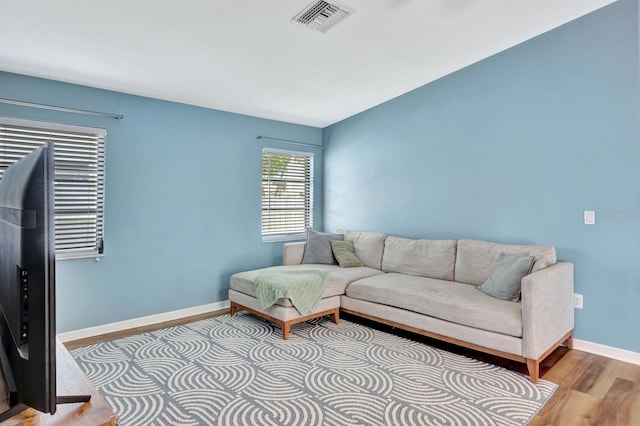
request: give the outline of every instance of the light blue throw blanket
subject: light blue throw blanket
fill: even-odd
[[[327,285],[329,275],[329,271],[309,270],[304,271],[264,271],[259,273],[255,280],[257,300],[264,311],[272,306],[279,298],[288,298],[301,315],[307,315],[313,312],[317,307],[323,293]]]

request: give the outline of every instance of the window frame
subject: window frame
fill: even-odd
[[[18,127],[36,129],[46,132],[61,132],[90,135],[84,139],[95,139],[95,147],[84,151],[77,147],[82,145],[82,141],[73,141],[68,145],[78,145],[73,148],[61,149],[62,142],[50,137],[36,140],[36,137],[16,142],[20,149],[28,149],[30,144],[53,142],[54,148],[55,174],[56,233],[55,237],[56,251],[56,259],[61,260],[65,259],[94,258],[103,256],[105,191],[106,147],[107,129],[35,120],[21,119],[0,116],[0,128],[9,127]],[[88,208],[93,204],[93,197],[86,202],[85,214],[90,211],[96,211],[89,214],[89,223],[95,219],[95,247],[89,247],[78,242],[72,243],[65,241],[64,231],[69,229],[70,216],[78,213],[62,212],[62,204],[76,206],[70,203],[69,198],[74,199],[78,206],[82,206],[79,195],[58,196],[58,191],[65,189],[69,190],[69,180],[57,178],[63,175],[63,169],[68,176],[70,171],[86,175],[92,174],[81,167],[70,167],[68,159],[63,167],[63,153],[78,154],[86,158],[86,151],[92,156],[95,151],[95,209]],[[93,226],[85,222],[80,228],[84,230],[86,235],[92,235],[86,239],[92,242],[93,236]],[[2,146],[8,142],[0,140],[0,158],[7,150]],[[85,181],[79,185],[83,188],[89,188],[93,186]],[[60,248],[64,241],[68,247]],[[7,166],[2,166],[2,171],[6,170]],[[66,220],[65,226],[59,224]]]
[[[315,173],[314,164],[314,158],[315,154],[313,152],[293,150],[281,149],[264,147],[261,152],[261,237],[263,243],[294,241],[304,240],[306,237],[306,229],[313,227],[315,197],[314,196]],[[285,232],[265,234],[264,211],[265,200],[264,187],[265,182],[263,166],[265,154],[278,154],[302,157],[306,157],[308,163],[306,167],[310,177],[304,181],[306,186],[305,201],[305,223],[304,230],[293,232]],[[293,182],[302,182],[296,181],[290,180]]]

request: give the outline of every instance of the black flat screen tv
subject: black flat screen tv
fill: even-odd
[[[57,403],[87,401],[89,396],[65,397],[56,397],[56,328],[55,289],[55,249],[54,148],[52,143],[47,143],[6,169],[0,181],[0,356],[3,380],[8,394],[8,408],[0,414],[0,422],[29,407],[47,413],[55,413]]]
[[[53,145],[47,144],[15,163],[5,171],[0,183],[0,324],[2,370],[9,395],[10,411],[16,412],[29,406],[43,412],[54,413],[56,408],[55,286],[54,183],[54,168]]]

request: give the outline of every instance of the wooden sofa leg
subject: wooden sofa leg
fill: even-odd
[[[237,309],[237,305],[236,307],[235,303],[231,303],[230,306],[230,315],[232,318],[235,314]]]
[[[569,349],[573,349],[574,347],[574,342],[573,331],[572,331],[566,341],[567,348]]]
[[[338,325],[339,323],[339,309],[335,309],[335,310],[332,315],[333,320],[334,324]]]
[[[287,340],[289,336],[290,326],[290,324],[285,322],[281,325],[282,329],[283,340]]]
[[[527,357],[527,365],[530,377],[531,377],[531,381],[533,384],[537,384],[539,379],[539,360],[529,359]]]

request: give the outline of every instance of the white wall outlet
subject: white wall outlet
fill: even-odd
[[[574,308],[579,309],[583,309],[583,295],[581,294],[574,293]]]
[[[587,225],[595,225],[595,211],[584,211],[584,224]]]

